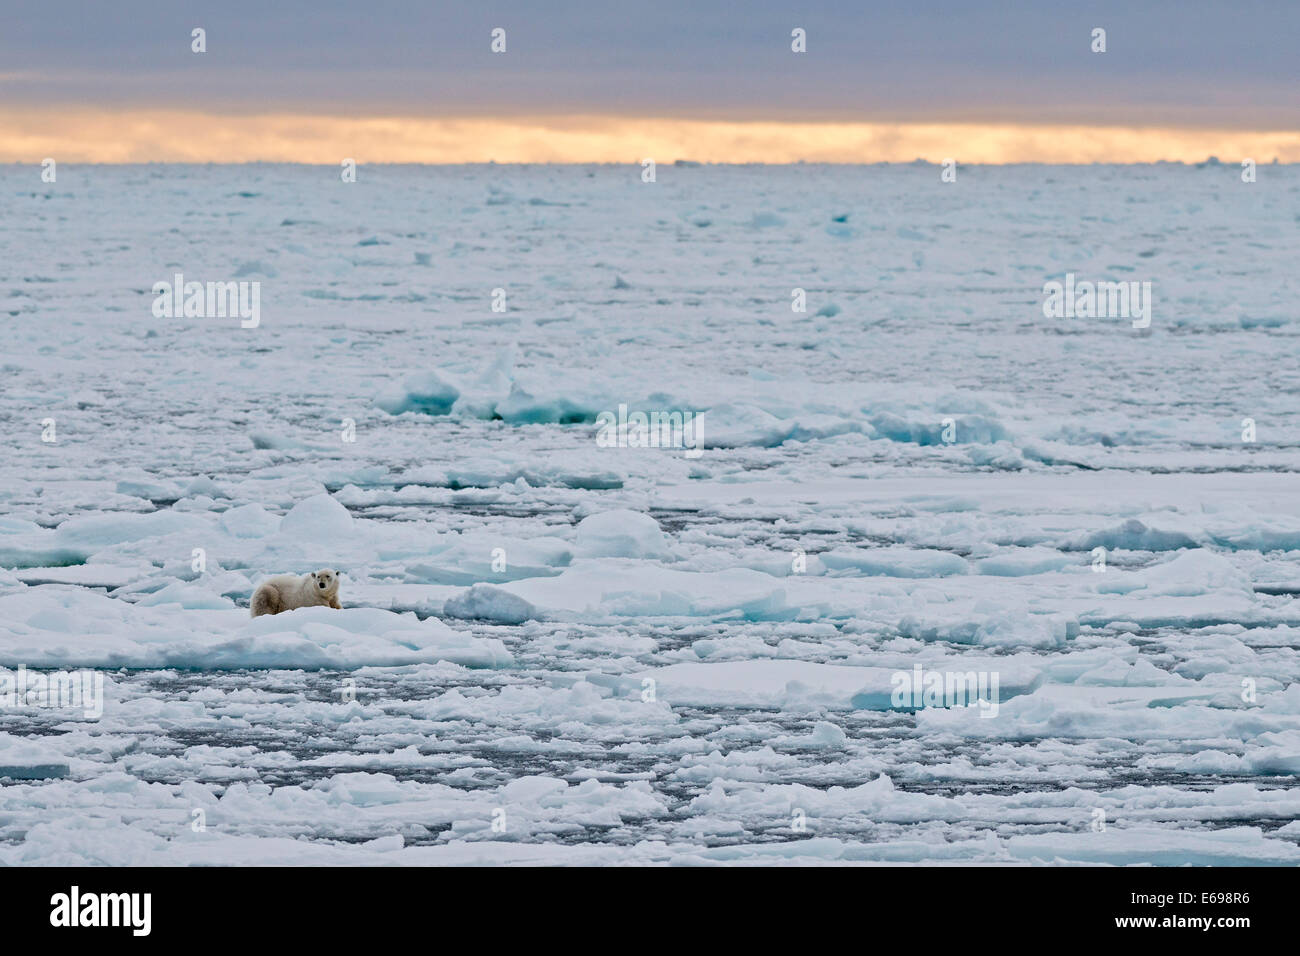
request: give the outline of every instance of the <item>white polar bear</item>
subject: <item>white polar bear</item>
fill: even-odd
[[[252,617],[277,613],[302,607],[323,606],[342,609],[338,599],[339,578],[333,569],[323,569],[299,576],[290,574],[276,576],[263,580],[254,591],[250,607]]]

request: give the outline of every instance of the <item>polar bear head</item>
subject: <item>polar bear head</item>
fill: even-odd
[[[322,598],[333,598],[338,594],[339,580],[336,572],[331,569],[322,569],[311,573],[313,590]]]

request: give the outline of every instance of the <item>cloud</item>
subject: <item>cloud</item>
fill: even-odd
[[[0,5],[0,63],[19,77],[0,84],[0,106],[58,109],[192,109],[205,112],[450,117],[586,114],[743,120],[1178,126],[1249,129],[1296,128],[1300,109],[1300,5],[1248,0],[1153,0],[1138,5],[1126,0],[1046,0],[1008,4],[954,0],[913,0],[905,4],[867,4],[859,0],[821,0],[812,4],[779,0],[547,0],[440,0],[436,3],[335,0],[225,0],[221,3],[178,4],[171,0],[133,0],[130,17],[103,0],[48,0],[37,12],[19,4]],[[508,52],[491,54],[488,34],[497,25],[507,30]],[[207,30],[208,52],[192,54],[189,31],[197,25]],[[807,30],[807,53],[790,52],[790,31],[795,25]],[[1091,30],[1107,29],[1107,53],[1091,53]]]

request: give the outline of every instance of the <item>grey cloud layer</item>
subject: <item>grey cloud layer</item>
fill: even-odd
[[[1282,3],[1092,3],[978,4],[949,0],[903,4],[817,3],[575,2],[534,3],[284,2],[173,3],[156,0],[106,4],[92,0],[56,0],[41,6],[9,4],[0,14],[0,105],[158,106],[240,111],[263,109],[438,114],[609,112],[739,118],[899,120],[1002,120],[1293,127],[1300,101],[1300,60],[1292,39],[1300,33],[1300,6]],[[189,51],[189,30],[196,25],[208,30],[208,53],[200,57]],[[498,25],[508,30],[508,54],[489,53],[488,32]],[[797,57],[788,50],[793,26],[808,30],[809,54]],[[1092,27],[1108,29],[1109,51],[1098,56],[1087,49]]]

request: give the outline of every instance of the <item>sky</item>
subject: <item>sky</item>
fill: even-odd
[[[174,0],[0,0],[0,162],[38,162],[46,155],[87,162],[286,160],[320,162],[614,161],[634,162],[648,156],[751,162],[829,161],[860,162],[955,158],[965,162],[1200,160],[1211,154],[1300,162],[1300,2],[1250,0],[968,2],[956,0],[780,2],[776,0],[603,0],[425,0],[226,0],[217,3]],[[205,30],[207,52],[192,52],[191,30]],[[790,50],[794,28],[806,31],[806,53]],[[1094,28],[1106,30],[1106,52],[1092,51]],[[505,53],[490,50],[495,28],[505,30]]]

